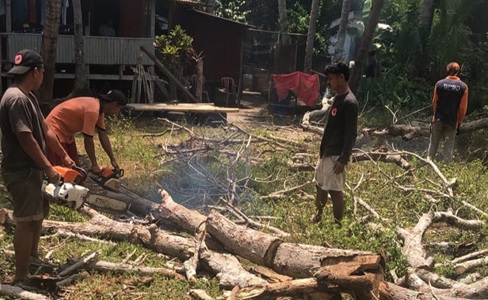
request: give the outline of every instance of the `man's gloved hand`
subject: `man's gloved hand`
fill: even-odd
[[[456,130],[456,135],[459,135],[460,133],[460,126],[458,126]]]

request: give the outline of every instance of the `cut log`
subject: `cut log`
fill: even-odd
[[[259,265],[272,266],[274,255],[278,246],[282,243],[281,239],[246,227],[235,224],[220,214],[214,211],[212,211],[207,219],[207,231],[224,245],[224,247],[233,253],[245,258]]]
[[[283,243],[278,246],[272,268],[275,272],[296,278],[307,278],[312,277],[315,272],[323,266],[337,264],[343,262],[352,262],[359,256],[364,256],[377,255],[370,252],[329,248],[318,246],[290,243]]]
[[[372,300],[378,298],[379,294],[379,285],[384,279],[384,268],[379,255],[373,255],[369,256],[358,256],[355,262],[342,263],[326,266],[320,269],[315,275],[319,283],[323,282],[329,285],[335,285],[343,292],[345,292],[356,295],[356,299]]]
[[[327,300],[332,300],[341,299],[339,290],[332,287],[324,286],[320,286],[316,278],[308,278],[304,279],[298,279],[286,282],[269,284],[262,287],[255,287],[242,289],[239,294],[240,299],[274,299],[281,296],[294,296],[304,294],[314,294],[322,291],[320,299]]]
[[[166,190],[159,190],[158,192],[161,196],[162,199],[156,211],[153,212],[156,218],[166,224],[173,226],[177,229],[190,234],[194,234],[198,230],[198,226],[206,221],[207,217],[201,214],[197,211],[191,210],[175,202]],[[207,235],[205,242],[210,249],[216,251],[223,251],[223,246],[216,240]]]
[[[463,262],[455,265],[454,269],[457,275],[463,274],[468,271],[474,269],[474,268],[484,266],[488,264],[488,257],[484,257],[482,258],[476,259]]]
[[[179,229],[185,232],[193,234],[197,229],[200,224],[205,223],[207,217],[201,214],[196,211],[187,209],[187,208],[174,202],[171,196],[164,190],[160,190],[159,193],[162,199],[157,209],[158,213],[158,217],[165,223],[174,225]]]

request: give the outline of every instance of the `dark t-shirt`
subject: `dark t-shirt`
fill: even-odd
[[[320,148],[320,157],[327,156],[340,156],[338,160],[343,164],[347,164],[350,158],[357,134],[358,104],[356,97],[350,90],[348,93],[335,97],[334,101],[330,110],[321,143]]]
[[[450,76],[446,78],[437,82],[435,86],[437,97],[437,106],[435,110],[435,118],[440,121],[453,127],[457,127],[458,121],[458,111],[460,107],[463,97],[467,98],[467,94],[468,86],[464,82],[455,77]]]
[[[14,85],[7,89],[0,102],[0,124],[2,135],[1,146],[3,154],[2,167],[2,171],[7,172],[15,171],[21,168],[29,167],[38,168],[35,162],[22,148],[15,133],[26,132],[30,132],[43,152],[46,153],[45,137],[42,127],[42,123],[44,119],[35,96],[31,92],[27,97],[19,88]]]

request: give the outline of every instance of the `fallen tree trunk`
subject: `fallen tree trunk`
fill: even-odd
[[[207,231],[214,237],[222,243],[226,249],[233,253],[245,258],[259,265],[271,267],[273,263],[274,255],[278,246],[282,243],[282,240],[276,237],[243,226],[237,225],[213,210],[207,218]]]
[[[383,138],[389,136],[393,137],[397,136],[401,136],[403,140],[408,141],[420,137],[430,137],[430,131],[428,126],[423,127],[401,124],[399,125],[392,125],[381,130],[370,128],[364,128],[357,137],[355,147],[359,148],[364,144],[368,142],[373,138]],[[481,119],[463,123],[460,127],[459,133],[462,134],[482,129],[488,128],[488,118]],[[305,115],[300,127],[306,131],[307,131],[322,135],[323,135],[323,127],[311,126],[307,120],[305,120]]]
[[[312,276],[320,267],[330,265],[337,264],[343,262],[353,262],[357,257],[375,255],[374,253],[363,251],[336,249],[310,245],[291,243],[283,243],[278,246],[273,263],[272,269],[278,273],[297,278],[307,278]]]
[[[54,221],[43,221],[43,230],[54,230],[61,229],[92,236],[94,235],[99,237],[121,241],[127,241],[134,244],[138,244],[159,253],[178,258],[184,262],[193,256],[195,249],[195,244],[192,239],[165,232],[153,224],[148,227],[142,225],[117,222],[97,213],[97,212],[91,209],[86,209],[90,216],[92,217],[90,221],[73,223]],[[238,286],[243,287],[247,286],[264,285],[266,281],[246,271],[235,257],[228,254],[222,254],[204,248],[200,254],[200,260],[204,266],[208,266],[210,271],[216,274],[220,284],[225,287]],[[7,223],[13,224],[12,212],[5,210],[7,213]]]
[[[207,222],[207,229],[209,233],[220,241],[226,249],[257,264],[267,265],[275,271],[282,274],[296,278],[309,278],[322,266],[337,264],[341,262],[353,262],[362,256],[378,256],[370,252],[325,248],[326,247],[289,243],[284,243],[278,238],[235,224],[226,218],[213,211],[209,216]]]
[[[298,279],[290,281],[270,284],[262,287],[255,287],[243,289],[239,292],[239,296],[242,299],[274,299],[277,297],[292,296],[304,294],[314,294],[320,292],[324,292],[319,299],[326,300],[341,299],[339,290],[331,288],[329,289],[320,286],[316,278],[306,278],[304,279]]]
[[[334,249],[317,246],[287,243],[283,243],[279,238],[242,226],[238,225],[217,213],[212,211],[207,221],[207,232],[222,243],[225,248],[230,250],[234,253],[249,260],[254,263],[268,266],[275,271],[281,274],[296,278],[307,278],[312,277],[313,273],[321,267],[321,260],[325,262],[325,265],[336,264],[342,262],[354,262],[357,256],[364,256],[377,255],[370,252],[350,250]],[[168,202],[167,199],[163,199],[160,205],[166,220],[178,225],[179,228],[186,228],[186,232],[195,232],[197,223],[201,221],[203,216],[197,212],[189,210],[172,201]],[[165,198],[164,191],[161,196]],[[164,208],[169,202],[170,206]],[[182,222],[182,220],[188,220],[188,222]],[[198,222],[194,222],[195,218]]]
[[[187,208],[174,202],[171,196],[164,190],[160,190],[159,193],[162,199],[157,208],[158,216],[163,222],[174,225],[180,230],[189,233],[193,234],[197,229],[199,225],[206,222],[207,217],[203,215],[198,212]]]

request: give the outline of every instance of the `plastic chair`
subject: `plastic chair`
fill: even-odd
[[[223,92],[226,96],[226,106],[229,106],[229,100],[231,95],[234,95],[235,98],[234,99],[238,98],[237,97],[235,89],[235,82],[233,78],[229,77],[222,77],[221,80],[223,88]]]
[[[205,95],[207,99],[207,102],[210,102],[209,95],[207,91],[205,89],[205,77],[203,77],[202,88],[202,102],[203,100],[203,95]],[[197,78],[199,77],[195,74],[191,76],[191,83],[194,89],[196,95]]]

